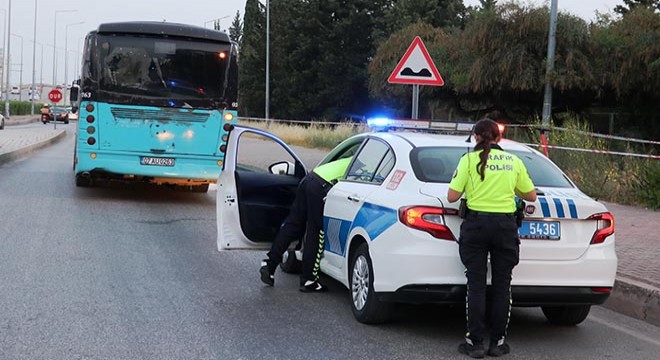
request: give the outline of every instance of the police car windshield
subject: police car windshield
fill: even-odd
[[[439,183],[449,183],[461,157],[467,152],[467,147],[420,147],[414,149],[411,153],[411,161],[415,175],[419,181]],[[535,153],[516,151],[508,151],[518,156],[524,163],[534,184],[543,187],[553,187],[572,188],[573,186],[564,175],[547,159]]]

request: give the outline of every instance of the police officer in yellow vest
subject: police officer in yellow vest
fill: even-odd
[[[536,201],[535,188],[522,161],[516,155],[505,152],[497,144],[501,138],[497,124],[488,118],[477,122],[474,130],[477,143],[473,152],[469,152],[461,158],[448,190],[448,201],[455,202],[464,194],[467,201],[467,211],[460,230],[459,245],[460,258],[466,269],[467,285],[466,311],[467,315],[467,331],[464,342],[458,348],[459,352],[474,358],[484,358],[485,352],[483,344],[486,336],[485,326],[487,261],[490,253],[492,289],[489,344],[488,355],[499,356],[509,353],[510,349],[505,339],[510,314],[511,304],[510,284],[513,268],[519,263],[519,241],[516,220],[514,215],[516,208],[515,195],[529,201]]]
[[[324,249],[323,218],[324,199],[332,186],[345,174],[352,157],[347,157],[327,163],[316,168],[302,180],[297,190],[296,196],[289,213],[272,244],[271,250],[267,254],[268,258],[263,261],[260,270],[261,280],[268,285],[274,286],[274,275],[277,265],[282,261],[283,255],[293,241],[304,238],[302,269],[300,291],[305,292],[321,292],[326,290],[325,286],[318,282],[318,275],[321,256]]]

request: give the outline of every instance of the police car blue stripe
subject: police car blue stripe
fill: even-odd
[[[340,219],[328,217],[324,217],[324,227],[326,240],[324,246],[325,250],[338,255],[344,255],[348,233],[349,233],[351,223],[352,222]]]
[[[571,199],[567,199],[567,201],[571,218],[578,218],[577,209],[575,204],[573,200]]]
[[[541,205],[541,207],[543,214],[544,217],[549,217],[551,216],[550,211],[547,200],[545,198],[541,197],[538,198],[538,199]]]
[[[365,229],[372,241],[391,226],[397,222],[398,218],[398,214],[396,210],[364,202],[354,219],[352,228],[361,227]]]
[[[560,199],[554,198],[553,197],[553,201],[555,205],[557,213],[558,218],[565,218],[565,215],[562,203],[561,203]]]

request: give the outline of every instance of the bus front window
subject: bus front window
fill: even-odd
[[[141,100],[145,105],[204,108],[215,108],[226,107],[230,101],[226,87],[229,67],[231,47],[227,44],[148,37],[125,36],[99,36],[98,47],[99,96],[106,97],[108,102],[132,104]]]

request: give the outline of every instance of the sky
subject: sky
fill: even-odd
[[[37,19],[36,42],[42,45],[36,45],[34,75],[38,84],[41,77],[45,83],[53,83],[53,51],[54,35],[56,35],[57,58],[57,82],[64,83],[65,43],[68,55],[67,62],[69,82],[73,79],[78,63],[80,48],[85,34],[103,22],[145,20],[176,22],[211,27],[213,19],[220,19],[222,29],[228,28],[237,11],[243,16],[245,0],[66,0],[37,0]],[[0,17],[7,13],[11,1],[11,33],[18,36],[11,36],[11,85],[18,85],[21,77],[20,64],[23,63],[22,84],[31,83],[33,72],[32,64],[34,31],[35,0],[4,0],[0,0]],[[559,11],[566,11],[588,20],[595,19],[595,11],[607,13],[623,0],[558,0]],[[0,33],[0,39],[6,39],[6,15],[0,19],[3,23]],[[520,2],[538,5],[550,2],[548,0],[524,0]],[[479,5],[479,0],[464,0],[465,5]],[[23,61],[21,61],[21,42],[23,42]],[[57,27],[55,28],[55,16],[57,16]],[[76,12],[62,12],[74,9]]]

